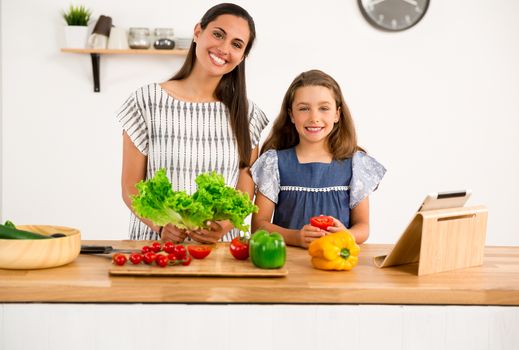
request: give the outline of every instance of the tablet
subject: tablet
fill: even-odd
[[[418,211],[422,211],[451,208],[463,207],[469,198],[471,194],[471,190],[464,190],[460,191],[455,191],[432,193],[428,194],[424,200]]]

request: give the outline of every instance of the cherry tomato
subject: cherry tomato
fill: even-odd
[[[230,251],[234,258],[238,259],[239,260],[246,260],[249,256],[249,242],[248,238],[244,237],[235,237],[231,242],[229,247]]]
[[[310,221],[310,225],[317,227],[326,231],[328,227],[333,225],[334,222],[332,217],[328,216],[320,215],[321,216],[316,216],[311,218]]]
[[[127,260],[126,256],[124,254],[116,253],[118,254],[114,254],[112,258],[113,263],[119,266],[121,266],[125,264]]]
[[[150,247],[145,245],[145,247],[144,245],[141,249],[141,253],[144,254],[151,251],[151,248]]]
[[[173,253],[173,249],[175,245],[173,242],[169,241],[168,241],[166,242],[165,242],[162,248],[167,254]]]
[[[155,261],[158,266],[162,267],[166,267],[168,264],[168,257],[165,255],[161,254],[157,254]]]
[[[195,259],[203,259],[208,256],[211,252],[212,251],[212,247],[205,245],[191,245],[187,247],[189,254]]]
[[[143,259],[144,263],[148,264],[148,265],[153,263],[154,262],[156,258],[156,254],[153,252],[149,251],[143,255]]]
[[[175,245],[173,249],[173,253],[177,258],[179,260],[184,260],[186,257],[187,253],[186,248],[182,245]]]
[[[175,255],[176,254],[171,253],[167,255],[168,259],[168,264],[171,265],[176,265],[180,262],[179,261]]]
[[[135,265],[139,264],[141,263],[143,259],[143,255],[139,253],[132,253],[129,257],[130,262]]]
[[[156,253],[160,252],[162,250],[162,246],[161,243],[157,242],[153,242],[150,248],[151,248],[152,251]]]
[[[190,265],[190,264],[192,260],[192,259],[190,255],[187,255],[185,259],[182,260],[182,264],[183,266],[187,266]]]

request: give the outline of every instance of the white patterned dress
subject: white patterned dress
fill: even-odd
[[[183,190],[190,194],[196,191],[195,178],[201,173],[215,171],[223,176],[228,186],[236,187],[239,173],[239,158],[237,146],[229,121],[228,108],[221,102],[206,102],[202,103],[182,101],[170,96],[159,84],[155,83],[141,87],[133,93],[122,106],[117,115],[117,119],[139,151],[147,157],[147,169],[146,178],[151,178],[161,167],[165,169],[175,191]],[[249,125],[252,147],[255,148],[258,144],[261,132],[269,122],[266,116],[253,102],[249,100]],[[159,239],[158,235],[131,213],[129,232],[130,239],[147,240]],[[239,232],[233,229],[221,239],[225,241],[231,240]]]

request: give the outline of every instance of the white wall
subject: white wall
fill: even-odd
[[[362,145],[389,169],[379,189],[371,198],[372,242],[392,243],[399,237],[426,192],[471,188],[474,194],[469,204],[486,204],[489,209],[487,244],[519,246],[519,235],[511,221],[519,211],[519,195],[517,159],[519,122],[519,24],[515,17],[519,10],[519,2],[512,0],[485,0],[433,1],[424,19],[415,28],[399,33],[386,33],[374,29],[362,18],[356,0],[334,1],[262,2],[249,0],[237,2],[249,10],[257,24],[258,39],[248,62],[248,88],[250,97],[262,107],[272,121],[276,117],[283,94],[291,81],[301,71],[318,67],[339,80],[354,117]],[[62,22],[60,11],[75,2],[60,0],[1,0],[2,123],[0,220],[10,219],[18,223],[40,223],[66,225],[80,228],[85,239],[121,239],[126,237],[128,212],[120,197],[121,133],[115,119],[115,112],[132,90],[145,83],[165,80],[177,70],[183,59],[179,57],[140,56],[105,56],[101,58],[101,93],[93,93],[90,56],[60,53]],[[195,23],[215,1],[187,1],[155,0],[138,2],[88,0],[79,2],[94,10],[94,20],[101,14],[112,16],[116,26],[172,26],[180,36],[190,34]]]

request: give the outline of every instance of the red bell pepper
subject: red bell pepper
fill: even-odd
[[[325,230],[330,226],[333,226],[334,222],[333,218],[330,216],[319,215],[321,216],[316,216],[311,218],[310,221],[310,225]]]

